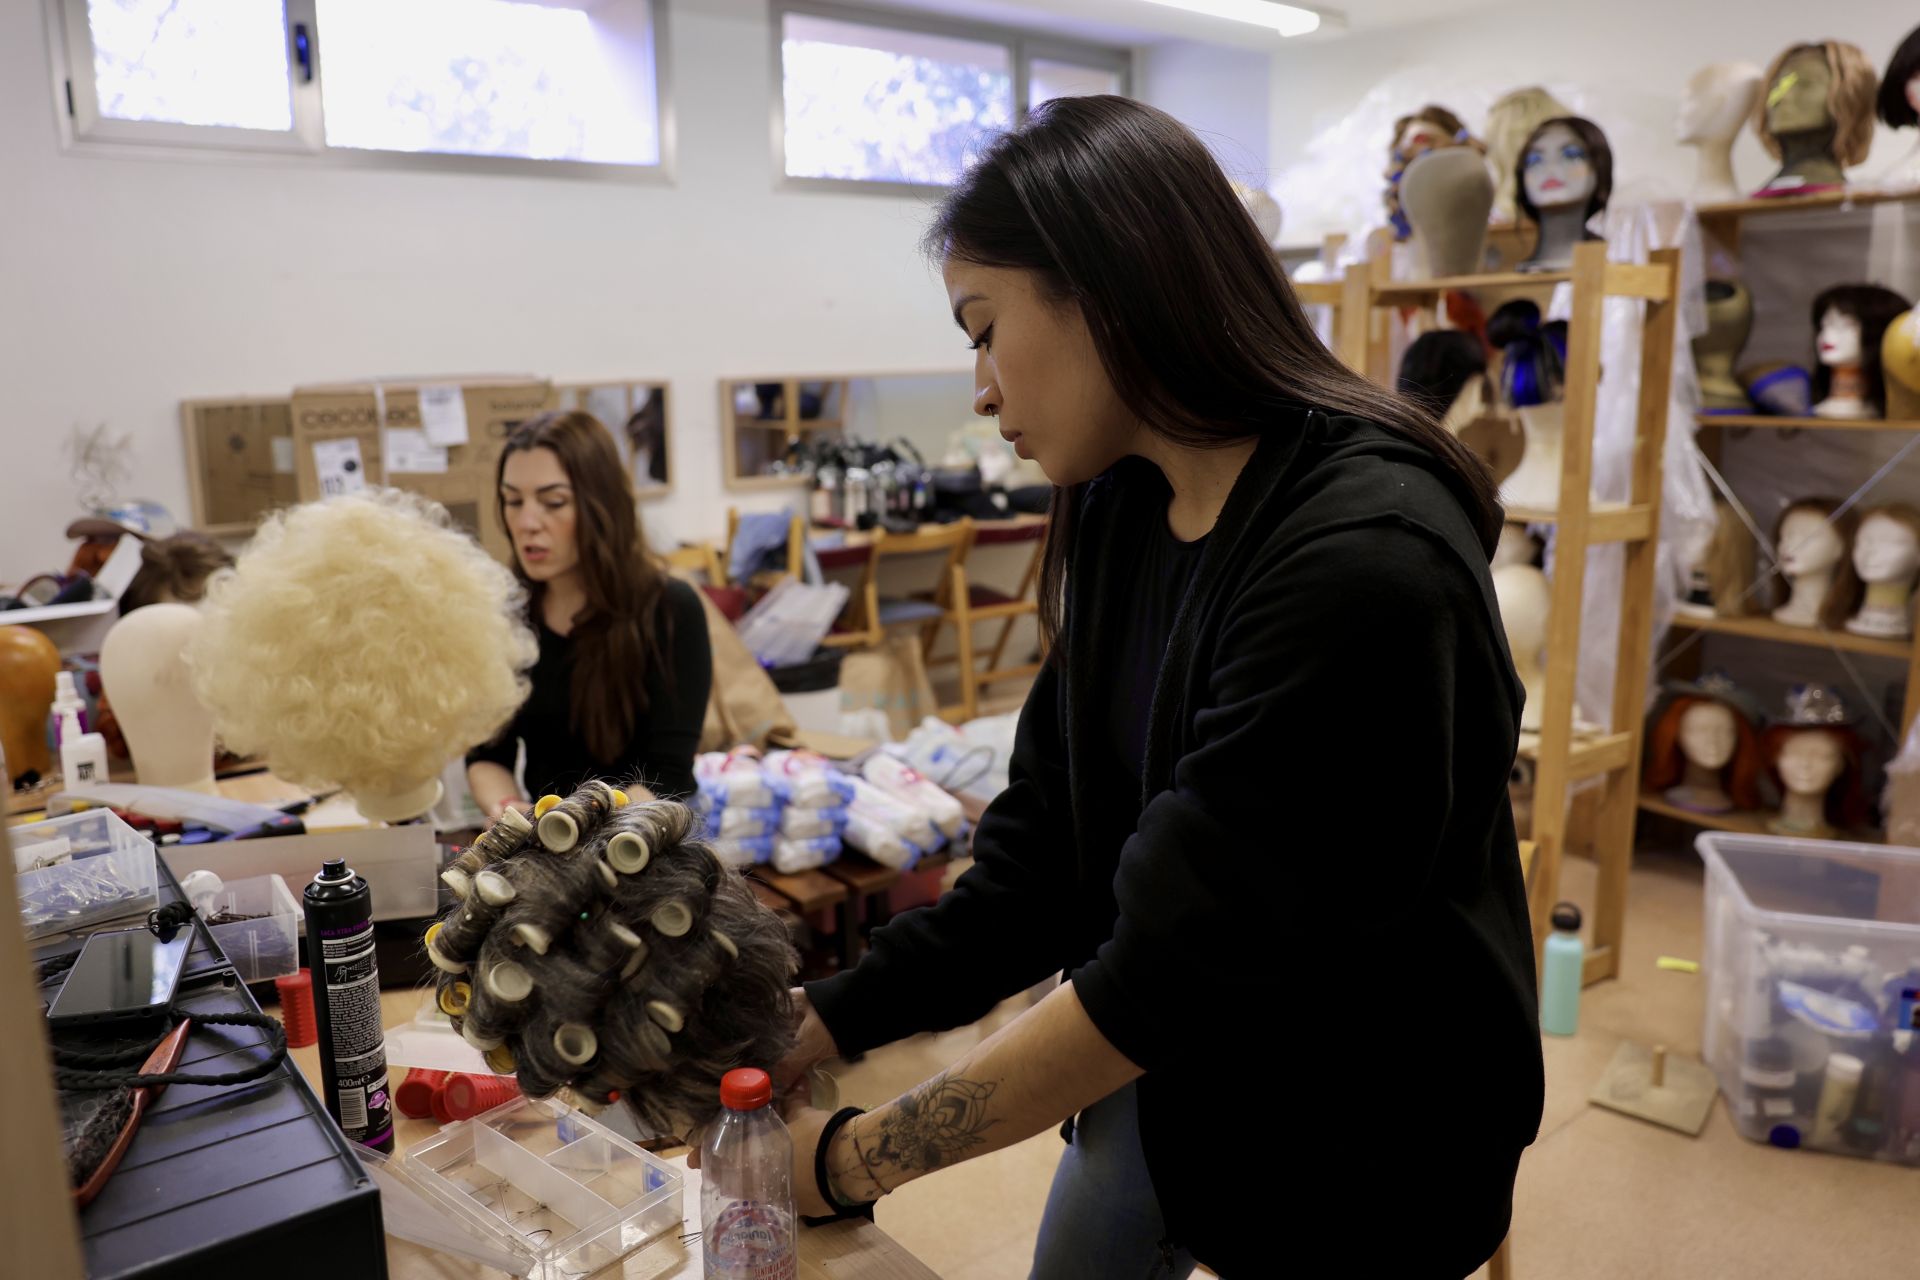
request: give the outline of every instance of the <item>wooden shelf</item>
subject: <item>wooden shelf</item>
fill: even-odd
[[[1308,281],[1290,281],[1291,288],[1302,305],[1338,305],[1342,300],[1343,281],[1340,277],[1330,280]]]
[[[1592,543],[1643,541],[1651,537],[1653,526],[1653,512],[1650,504],[1594,503],[1589,510],[1588,541]],[[1505,519],[1509,524],[1557,524],[1562,518],[1562,513],[1555,509],[1517,506],[1506,508]]]
[[[803,419],[791,424],[784,419],[736,418],[736,424],[741,427],[756,427],[788,433],[795,431],[804,432],[842,429],[843,423],[836,419]]]
[[[1442,292],[1500,288],[1548,287],[1572,281],[1572,274],[1568,271],[1550,272],[1508,272],[1432,278],[1427,280],[1386,282],[1373,289],[1374,302],[1387,304],[1418,303]]]
[[[1740,617],[1702,616],[1676,612],[1671,621],[1671,626],[1816,648],[1835,649],[1907,661],[1913,656],[1914,647],[1912,641],[1859,635],[1849,631],[1803,627],[1780,623],[1767,616]]]
[[[1758,812],[1738,811],[1716,814],[1685,809],[1671,803],[1661,796],[1642,790],[1637,804],[1641,811],[1658,815],[1708,829],[1751,835],[1769,835],[1766,823],[1767,815]]]
[[[1827,429],[1893,431],[1920,431],[1920,420],[1906,419],[1856,419],[1762,415],[1700,413],[1695,416],[1698,425],[1705,427],[1773,428],[1778,429]]]
[[[1865,189],[1848,189],[1811,195],[1746,199],[1697,205],[1694,212],[1702,222],[1721,221],[1757,216],[1768,216],[1797,212],[1845,209],[1887,203],[1898,203],[1920,200],[1920,190],[1890,193]]]

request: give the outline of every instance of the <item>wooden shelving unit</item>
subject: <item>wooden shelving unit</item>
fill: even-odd
[[[1382,307],[1434,308],[1447,291],[1506,294],[1571,284],[1572,298],[1564,388],[1563,460],[1558,508],[1509,510],[1511,522],[1552,524],[1556,530],[1556,564],[1563,566],[1552,582],[1541,733],[1521,748],[1536,763],[1532,837],[1537,852],[1528,890],[1537,951],[1544,944],[1551,907],[1559,897],[1560,867],[1567,840],[1571,786],[1590,777],[1602,780],[1594,845],[1600,868],[1584,979],[1590,982],[1618,974],[1640,767],[1644,696],[1650,666],[1658,526],[1676,309],[1679,251],[1658,250],[1647,265],[1609,263],[1603,242],[1578,245],[1570,272],[1506,272],[1408,282],[1387,280],[1388,262],[1380,255],[1347,272],[1339,321],[1339,355],[1351,366],[1390,384]],[[1629,499],[1625,504],[1600,504],[1591,499],[1595,408],[1604,304],[1609,297],[1646,299],[1636,433],[1632,451]],[[1575,692],[1588,547],[1610,541],[1625,546],[1625,566],[1617,641],[1612,731],[1575,731]]]
[[[851,378],[838,378],[765,376],[725,379],[720,382],[720,410],[725,452],[725,487],[738,491],[800,487],[810,483],[804,475],[766,474],[765,467],[785,454],[788,444],[810,434],[843,430]],[[734,404],[737,389],[775,383],[781,387],[779,416],[741,415]],[[821,386],[822,410],[818,417],[801,417],[801,387]]]
[[[1716,814],[1706,813],[1682,808],[1651,792],[1644,792],[1639,796],[1638,807],[1641,811],[1677,820],[1708,829],[1748,835],[1769,835],[1766,813],[1739,810]]]
[[[1920,713],[1920,645],[1908,640],[1861,636],[1844,630],[1798,627],[1779,623],[1767,616],[1729,617],[1676,614],[1671,624],[1675,628],[1866,655],[1907,663],[1906,695],[1898,730],[1902,740]],[[1920,191],[1893,193],[1863,190],[1848,190],[1807,196],[1740,200],[1698,206],[1696,210],[1704,235],[1730,254],[1738,251],[1744,221],[1751,218],[1767,219],[1885,204],[1920,201]],[[1863,419],[1700,413],[1695,420],[1701,429],[1751,429],[1901,432],[1920,431],[1920,419]],[[1764,815],[1705,815],[1674,807],[1655,795],[1641,794],[1639,809],[1712,829],[1748,832],[1764,830]],[[1860,839],[1882,838],[1865,832]]]

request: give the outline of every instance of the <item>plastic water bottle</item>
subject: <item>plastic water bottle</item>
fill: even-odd
[[[796,1214],[792,1183],[793,1147],[787,1128],[772,1107],[772,1084],[766,1071],[741,1067],[725,1074],[720,1091],[725,1110],[708,1130],[702,1145],[703,1275],[711,1280],[794,1280],[798,1273],[795,1233]]]
[[[1578,932],[1582,922],[1580,911],[1574,904],[1563,902],[1553,908],[1551,916],[1552,932],[1546,942],[1541,989],[1541,1029],[1550,1034],[1570,1036],[1576,1033],[1583,978],[1583,944]]]

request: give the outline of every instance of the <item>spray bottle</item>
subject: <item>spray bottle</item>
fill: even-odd
[[[386,1153],[393,1149],[394,1135],[385,1053],[369,884],[341,860],[329,860],[303,894],[324,1100],[329,1112],[349,1139]]]
[[[66,741],[63,725],[65,713],[69,710],[76,712],[80,732],[86,732],[89,727],[85,701],[80,696],[74,681],[74,673],[69,670],[60,670],[56,676],[56,692],[49,714],[50,728],[53,735],[53,744],[56,749]]]
[[[82,733],[78,719],[78,711],[70,707],[62,713],[60,723],[60,755],[63,784],[69,791],[90,783],[102,783],[108,780],[108,765],[104,737],[97,732]]]

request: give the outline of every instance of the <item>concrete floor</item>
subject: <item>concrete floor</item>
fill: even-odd
[[[1641,850],[1634,869],[1621,977],[1586,990],[1578,1036],[1545,1038],[1547,1097],[1541,1133],[1520,1167],[1512,1241],[1515,1280],[1698,1280],[1713,1276],[1750,1280],[1920,1276],[1920,1172],[1877,1162],[1768,1148],[1740,1138],[1719,1101],[1701,1137],[1693,1138],[1588,1105],[1586,1097],[1622,1039],[1666,1043],[1674,1053],[1699,1054],[1705,976],[1658,970],[1656,956],[1701,956],[1702,878],[1698,857],[1684,847]],[[879,1223],[947,1280],[1007,1280],[1025,1276],[1060,1142],[1050,1133],[912,1184],[880,1206]],[[1016,999],[975,1027],[891,1046],[857,1065],[834,1068],[846,1100],[868,1106],[882,1102],[942,1069],[1026,1006]],[[1572,860],[1564,877],[1566,899],[1590,901],[1593,866]]]

